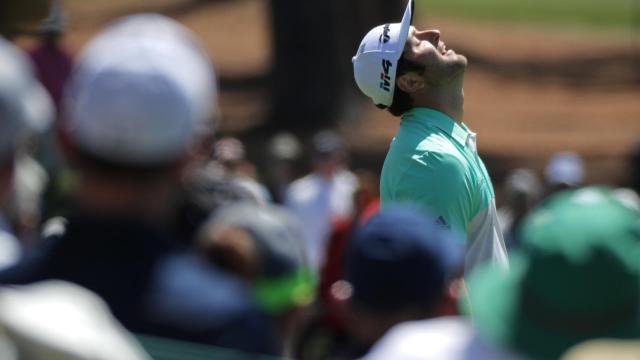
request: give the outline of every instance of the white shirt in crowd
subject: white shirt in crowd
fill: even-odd
[[[357,179],[354,174],[347,170],[340,170],[332,178],[327,178],[315,173],[310,174],[292,182],[286,192],[285,205],[299,218],[303,225],[305,245],[309,262],[314,269],[319,270],[324,261],[328,238],[335,220],[351,216],[353,212],[353,195],[357,185]]]
[[[371,350],[362,360],[500,360],[523,360],[519,357],[494,347],[479,338],[468,321],[461,317],[451,316],[419,321],[407,322],[395,326],[381,339],[377,342]]]
[[[11,233],[10,228],[4,217],[0,213],[0,270],[4,269],[16,263],[19,259],[22,253],[21,248],[18,241],[16,237]]]

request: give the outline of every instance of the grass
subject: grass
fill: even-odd
[[[629,28],[635,21],[636,27],[640,27],[640,0],[417,0],[416,10],[426,16],[433,14],[451,17],[459,17],[486,21],[537,24],[607,29]],[[88,5],[105,4],[112,6],[117,4],[128,5],[155,3],[149,0],[67,0],[68,3]],[[164,2],[170,1],[179,2],[185,0],[164,0]],[[391,1],[406,1],[404,0],[387,0]]]
[[[454,17],[460,17],[485,21],[521,23],[602,29],[616,29],[633,26],[640,27],[640,0],[417,0],[416,11],[426,16],[433,14]]]

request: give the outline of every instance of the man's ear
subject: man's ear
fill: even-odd
[[[409,72],[397,78],[396,83],[399,88],[403,91],[409,93],[413,93],[418,91],[424,88],[425,84],[424,80],[422,76],[414,72]]]

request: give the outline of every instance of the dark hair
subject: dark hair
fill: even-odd
[[[9,152],[8,150],[6,154],[0,154],[0,170],[1,172],[4,168],[9,166],[13,164],[15,157],[15,149],[10,147]]]
[[[392,104],[386,108],[393,116],[399,117],[407,111],[411,109],[413,105],[412,100],[409,94],[403,91],[398,87],[396,82],[394,89],[394,94]],[[396,80],[401,76],[412,71],[420,73],[424,72],[425,66],[416,62],[408,60],[401,56],[398,62],[396,73]],[[382,105],[376,105],[383,110],[386,107]]]

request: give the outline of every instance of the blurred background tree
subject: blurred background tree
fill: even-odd
[[[269,86],[271,99],[266,125],[268,130],[286,129],[298,132],[307,132],[336,125],[339,120],[345,116],[358,98],[354,93],[351,59],[361,39],[368,30],[391,19],[401,19],[406,1],[373,0],[270,0],[270,8],[273,42],[271,81]]]
[[[50,6],[50,0],[2,0],[0,3],[0,35],[7,38],[11,38],[23,32],[27,29],[36,25],[41,20],[47,16]]]

